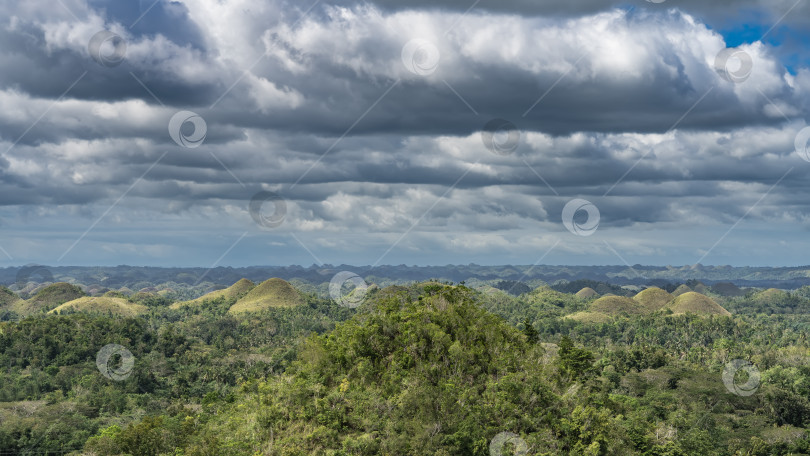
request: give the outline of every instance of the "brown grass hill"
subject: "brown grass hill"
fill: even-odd
[[[641,315],[651,313],[644,305],[630,298],[622,296],[605,296],[593,302],[589,307],[589,311],[601,313],[611,316],[617,316],[622,314],[637,315]]]
[[[51,310],[66,302],[85,296],[85,294],[80,287],[64,282],[57,282],[41,289],[33,296],[27,300],[15,302],[10,308],[19,315],[30,315]]]
[[[671,294],[661,288],[655,287],[650,287],[636,294],[633,299],[643,305],[650,313],[664,308],[673,298]]]
[[[70,312],[99,313],[107,315],[111,314],[116,316],[129,317],[137,316],[146,313],[149,308],[143,305],[134,303],[124,298],[103,296],[95,297],[86,296],[65,303],[53,309],[48,313],[55,314]]]
[[[671,293],[673,297],[677,297],[685,293],[694,291],[691,288],[684,284],[683,284],[679,286]]]
[[[231,286],[223,289],[213,291],[193,300],[174,303],[170,307],[174,309],[189,305],[201,304],[206,301],[211,301],[219,298],[232,299],[237,299],[241,298],[251,291],[256,286],[253,282],[245,278],[242,278]]]
[[[228,313],[255,312],[274,307],[293,307],[305,304],[304,300],[300,294],[291,284],[284,280],[279,278],[271,278],[254,287],[246,294],[237,300],[235,304],[229,309]]]
[[[593,289],[589,287],[585,287],[580,290],[574,295],[578,297],[578,298],[585,299],[590,299],[595,297],[599,294]]]
[[[687,292],[677,297],[665,307],[672,311],[674,315],[679,315],[689,313],[702,316],[717,315],[729,316],[732,314],[707,296],[694,292]]]

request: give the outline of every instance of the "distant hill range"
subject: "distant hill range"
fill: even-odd
[[[376,267],[343,265],[327,265],[317,266],[270,266],[200,268],[175,268],[120,266],[111,267],[33,266],[0,268],[0,284],[10,287],[17,284],[23,287],[28,283],[65,282],[100,288],[141,290],[163,283],[174,283],[192,286],[199,284],[230,286],[244,277],[258,284],[272,277],[315,284],[328,283],[337,272],[350,271],[381,285],[388,285],[435,279],[454,282],[467,281],[500,281],[501,288],[511,289],[513,293],[526,292],[522,284],[534,281],[541,281],[548,284],[563,284],[577,281],[565,292],[575,292],[593,282],[605,282],[616,285],[656,286],[670,291],[668,285],[698,281],[709,287],[719,283],[723,286],[793,289],[810,284],[810,266],[778,267],[686,266],[553,266],[549,265],[499,266],[462,265],[428,266],[385,265]],[[595,290],[601,294],[608,290]]]

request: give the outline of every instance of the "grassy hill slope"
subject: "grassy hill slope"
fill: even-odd
[[[657,287],[650,287],[638,293],[633,299],[641,304],[651,312],[659,310],[665,307],[673,299],[672,295],[664,290]]]
[[[43,311],[49,311],[66,302],[85,296],[85,294],[79,287],[63,282],[59,282],[44,287],[28,300],[18,301],[12,304],[11,310],[21,315],[29,315]]]
[[[114,315],[130,317],[139,315],[148,312],[148,307],[128,301],[127,299],[116,297],[92,297],[86,296],[65,303],[53,309],[48,313],[61,313],[66,311],[70,311],[107,314],[110,313]]]
[[[707,296],[701,294],[696,292],[687,292],[677,297],[670,303],[666,306],[676,315],[688,313],[692,313],[698,315],[723,315],[728,316],[732,314]]]
[[[693,291],[690,287],[684,284],[681,285],[680,285],[672,292],[672,296],[676,297],[681,295],[685,293]]]
[[[774,303],[779,302],[788,298],[789,294],[785,291],[774,288],[770,288],[754,294],[752,297],[755,301],[758,301],[764,303]]]
[[[293,307],[301,305],[305,303],[299,292],[293,286],[283,279],[275,278],[271,278],[252,288],[249,292],[239,299],[229,310],[230,313],[235,313],[257,311],[273,307]]]
[[[587,299],[589,299],[598,296],[598,293],[593,289],[589,287],[585,287],[578,291],[575,295],[576,296],[580,298]]]
[[[632,315],[639,315],[651,312],[644,305],[630,298],[622,296],[605,296],[594,301],[589,308],[590,312],[598,312],[613,316],[619,315],[625,313]]]
[[[209,301],[224,297],[226,299],[239,299],[253,289],[255,285],[252,281],[243,278],[238,281],[229,287],[211,292],[193,300],[174,303],[169,307],[176,309],[188,305],[200,304],[205,301]]]
[[[0,286],[0,309],[5,309],[9,308],[16,302],[22,300],[19,296],[5,286]]]

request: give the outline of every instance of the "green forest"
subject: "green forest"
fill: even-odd
[[[330,298],[325,283],[290,282],[274,278],[259,282],[243,279],[200,296],[178,296],[155,289],[99,291],[61,282],[34,287],[23,293],[0,288],[0,445],[0,454],[169,455],[752,455],[810,455],[810,346],[810,288],[791,290],[739,288],[728,282],[708,286],[695,280],[636,288],[586,280],[548,284],[498,280],[461,282],[428,280],[385,286],[371,285],[352,307]]]

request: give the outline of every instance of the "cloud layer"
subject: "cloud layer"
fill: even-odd
[[[454,1],[402,7],[390,2],[301,5],[250,0],[165,2],[35,2],[1,5],[0,50],[0,256],[5,264],[156,264],[164,265],[330,263],[512,263],[797,264],[805,241],[809,163],[796,153],[795,140],[810,110],[810,71],[785,60],[786,47],[765,39],[753,39],[724,54],[732,35],[717,30],[735,26],[721,2],[680,2],[677,7],[645,2],[632,8],[601,2],[576,2],[576,7],[517,1],[464,6]],[[788,35],[807,21],[806,5],[751,1],[764,34]],[[563,207],[574,198],[586,199],[599,208],[599,227],[591,237],[575,236],[561,222]],[[270,230],[256,225],[247,204],[258,191],[273,191],[286,201],[284,223]],[[187,148],[172,139],[169,123],[179,111],[195,112],[204,123],[175,129],[174,138],[198,136],[199,147]],[[490,142],[481,139],[493,118],[515,130],[495,132]],[[89,47],[92,37],[105,29],[121,38]],[[118,50],[123,61],[102,64]]]

